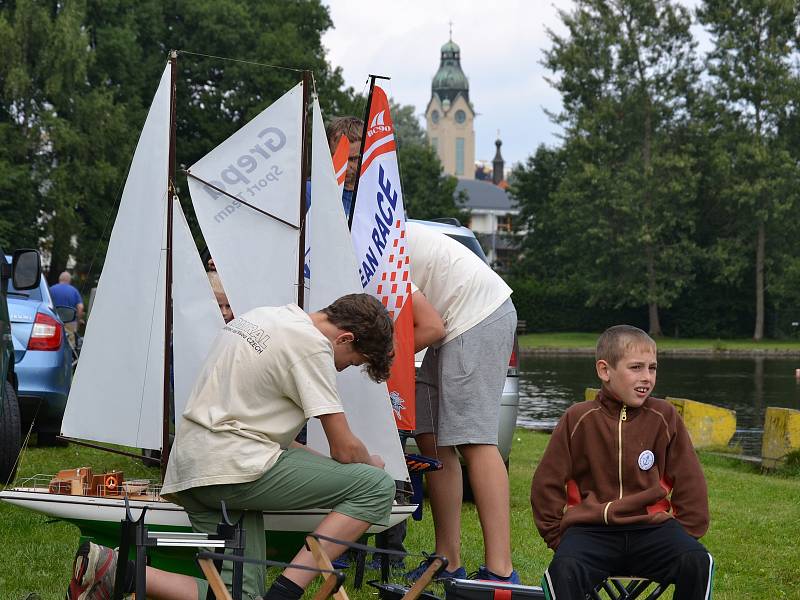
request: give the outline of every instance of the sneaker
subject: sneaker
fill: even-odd
[[[521,584],[519,576],[515,569],[511,573],[508,577],[504,577],[497,575],[491,571],[484,565],[479,567],[477,572],[470,574],[470,579],[473,579],[487,581],[495,581],[499,582],[519,585]]]
[[[106,600],[112,597],[117,559],[117,551],[87,541],[80,546],[75,556],[73,564],[73,574],[66,595],[66,600]]]
[[[389,559],[389,566],[390,570],[403,570],[406,568],[404,559],[399,556],[391,556]],[[367,567],[373,570],[381,570],[382,565],[381,556],[379,555],[373,555],[372,560],[367,565]]]
[[[414,582],[422,576],[428,568],[430,564],[430,560],[424,559],[414,570],[405,573],[404,578],[409,582]],[[444,570],[434,579],[436,581],[441,581],[449,579],[465,579],[467,575],[465,568],[462,566],[452,571]]]

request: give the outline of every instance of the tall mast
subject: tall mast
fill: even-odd
[[[166,242],[165,311],[164,361],[163,378],[163,409],[161,464],[162,480],[165,474],[170,451],[170,412],[172,350],[171,346],[172,332],[172,244],[173,222],[173,197],[177,196],[175,182],[176,97],[177,67],[177,50],[171,50],[169,55],[171,70],[170,101],[170,121],[168,178],[166,198],[167,205]]]
[[[304,308],[305,290],[305,222],[307,211],[307,183],[309,178],[308,157],[307,127],[308,121],[308,111],[311,71],[303,71],[302,127],[301,140],[302,144],[301,159],[300,213],[300,224],[298,256],[298,280],[297,303],[300,308]]]
[[[375,83],[377,79],[384,79],[389,80],[389,77],[370,74],[370,86],[363,125],[356,176],[348,219],[348,228],[352,229],[352,223],[354,215],[358,189],[360,179],[363,156],[369,124],[369,119]]]

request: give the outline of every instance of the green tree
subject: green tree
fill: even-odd
[[[722,132],[718,138],[718,159],[716,163],[723,211],[734,226],[722,234],[713,250],[731,279],[736,280],[752,269],[754,277],[755,315],[753,338],[760,341],[764,336],[767,282],[773,269],[770,256],[777,257],[780,253],[779,245],[770,243],[782,239],[781,230],[797,208],[800,177],[796,156],[792,156],[785,127],[789,114],[796,114],[800,89],[796,72],[798,5],[794,0],[705,0],[698,11],[699,21],[711,32],[713,47],[706,62],[712,79],[711,92],[717,101],[717,124]],[[752,260],[742,260],[742,252],[749,252]]]
[[[393,122],[395,129],[395,136],[399,148],[414,145],[418,146],[427,144],[427,137],[425,132],[422,128],[416,115],[416,108],[412,105],[400,105],[390,98],[390,108]]]
[[[464,208],[465,196],[456,193],[457,182],[456,178],[445,174],[437,154],[428,144],[408,145],[399,150],[399,161],[405,207],[409,218],[420,219],[431,219],[447,217],[454,217],[466,224],[469,220],[469,212]]]
[[[690,33],[691,17],[686,9],[668,0],[579,0],[572,12],[559,12],[568,33],[564,36],[550,32],[553,47],[546,51],[544,63],[556,76],[552,83],[561,94],[564,110],[553,118],[565,128],[566,170],[556,195],[563,235],[559,255],[587,281],[588,303],[618,307],[648,305],[650,333],[661,335],[659,308],[668,307],[692,280],[692,259],[695,254],[693,206],[697,178],[693,172],[688,117],[698,76],[694,55],[695,44]]]
[[[518,229],[523,235],[518,239],[522,258],[512,266],[512,273],[518,276],[530,276],[538,280],[555,282],[571,275],[573,271],[562,268],[562,260],[559,254],[561,245],[563,224],[561,218],[557,194],[566,173],[566,154],[563,148],[549,148],[541,144],[534,154],[527,159],[526,163],[515,166],[512,173],[509,193],[516,201],[520,210]]]

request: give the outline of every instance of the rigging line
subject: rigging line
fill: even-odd
[[[291,223],[257,207],[219,188],[195,175],[188,170],[183,169],[182,172],[188,177],[190,177],[198,181],[212,189],[260,213],[284,224],[296,230],[300,230],[300,226]]]
[[[226,61],[254,65],[258,66],[303,73],[301,72],[308,70],[308,69],[297,68],[271,64],[248,60],[225,57],[214,55],[199,53],[186,50],[177,50],[178,53],[204,57],[209,58]]]
[[[38,404],[34,415],[23,443],[22,444],[13,466],[10,471],[4,487],[8,487],[15,476],[18,472],[18,468],[22,465],[22,455],[27,451],[33,428],[36,423],[36,419],[38,416],[42,403],[41,399]]]

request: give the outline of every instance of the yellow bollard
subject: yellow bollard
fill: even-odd
[[[684,421],[695,448],[727,447],[736,430],[736,413],[732,410],[688,399],[667,397],[666,400],[674,405]]]
[[[600,390],[596,388],[586,388],[585,391],[585,401],[594,401],[596,398]]]
[[[800,449],[800,411],[788,408],[766,407],[765,419],[762,446],[762,467],[767,468],[774,468],[778,466],[789,452]]]

